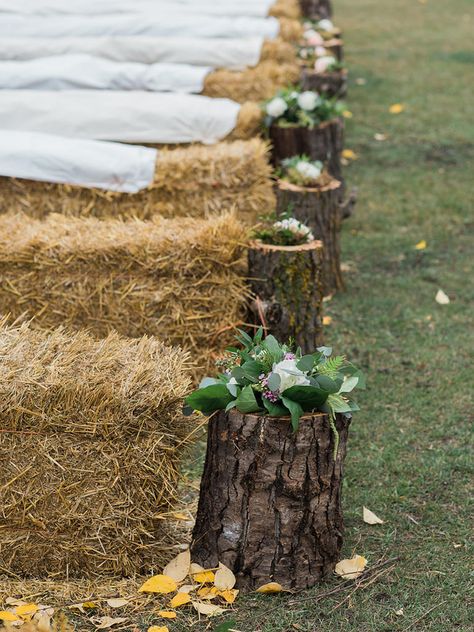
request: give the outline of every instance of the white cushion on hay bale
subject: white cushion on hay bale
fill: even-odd
[[[0,61],[0,89],[68,90],[72,89],[127,90],[141,90],[157,92],[199,93],[203,91],[205,78],[213,69],[209,67],[167,63],[145,64],[126,62],[117,62],[83,54],[61,55],[25,61]]]
[[[160,13],[105,15],[92,16],[74,15],[27,16],[10,14],[0,14],[0,37],[27,37],[104,36],[124,35],[133,36],[190,36],[231,38],[236,37],[260,36],[272,39],[278,36],[280,28],[279,20],[272,17],[266,18],[209,16],[198,14],[190,14],[178,6],[175,13],[158,14]]]
[[[0,175],[10,177],[66,184],[74,184],[82,186],[129,193],[134,193],[149,186],[153,181],[156,165],[157,149],[101,141],[74,139],[40,133],[0,130]]]
[[[11,130],[36,131],[79,138],[145,143],[169,144],[198,142],[212,144],[226,137],[236,126],[241,105],[228,99],[217,99],[196,95],[164,93],[80,90],[58,91],[3,90],[0,94],[0,120],[3,127]]]
[[[16,37],[0,38],[0,60],[26,60],[50,56],[82,53],[100,57],[110,60],[151,64],[159,62],[189,64],[200,66],[212,66],[218,68],[239,69],[249,66],[255,66],[260,59],[264,42],[264,37],[230,38],[167,37],[114,36],[110,37],[74,37],[42,38]]]

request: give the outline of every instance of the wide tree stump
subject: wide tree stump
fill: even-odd
[[[318,413],[302,417],[298,431],[293,433],[289,418],[274,418],[232,411],[216,413],[209,421],[207,451],[192,546],[192,559],[206,568],[215,568],[220,561],[235,572],[238,588],[252,590],[270,581],[278,582],[286,589],[302,589],[310,587],[333,572],[341,550],[343,535],[343,519],[341,503],[343,468],[350,420],[340,415],[336,415],[336,424],[340,437],[337,455],[334,460],[334,438],[327,415]]]
[[[272,145],[272,161],[277,167],[283,159],[299,155],[305,154],[312,160],[319,160],[325,163],[330,174],[338,180],[343,181],[341,158],[344,141],[344,119],[337,118],[313,128],[295,126],[283,127],[274,124],[269,127],[269,135]]]
[[[331,97],[342,98],[347,94],[347,80],[348,76],[346,70],[323,73],[316,73],[313,69],[303,66],[301,72],[301,81],[302,89],[314,91]]]
[[[344,58],[344,44],[343,40],[337,37],[333,37],[333,38],[325,41],[324,46],[326,49],[328,55],[332,55],[340,62],[342,62]]]
[[[312,353],[316,347],[322,345],[322,312],[323,290],[322,282],[323,262],[323,248],[321,240],[298,246],[277,246],[255,241],[248,246],[248,271],[249,283],[253,298],[250,304],[249,317],[255,324],[262,326],[279,340],[286,341],[292,338],[304,353]]]
[[[342,216],[342,184],[337,180],[333,179],[321,187],[301,187],[282,180],[278,181],[275,188],[277,200],[277,213],[286,212],[290,206],[293,217],[310,227],[315,237],[323,242],[322,282],[324,297],[344,287],[341,270],[340,257],[341,248],[340,239]]]
[[[329,18],[333,15],[332,4],[331,0],[300,0],[301,11],[303,16],[312,19],[318,19]]]

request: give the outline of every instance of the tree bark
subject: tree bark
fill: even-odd
[[[330,97],[343,98],[347,93],[347,71],[344,70],[340,71],[324,73],[317,73],[313,70],[303,65],[301,73],[301,82],[303,90],[309,90],[324,94]]]
[[[304,17],[312,19],[318,19],[329,18],[333,15],[332,4],[330,0],[300,0],[301,10]]]
[[[317,241],[299,246],[277,246],[255,241],[250,244],[248,251],[248,271],[250,288],[254,297],[250,305],[250,319],[255,323],[264,327],[279,340],[286,341],[292,338],[304,353],[312,353],[322,342],[322,301],[323,297],[322,278],[323,250],[321,242]]]
[[[340,118],[325,122],[315,128],[299,127],[282,127],[274,124],[269,127],[269,137],[272,143],[272,160],[275,165],[279,165],[281,160],[297,155],[306,154],[313,160],[319,160],[325,163],[330,174],[338,180],[343,181],[341,159],[344,140],[344,121]]]
[[[293,216],[311,228],[314,236],[323,242],[323,264],[322,273],[323,295],[326,296],[336,291],[344,288],[340,264],[340,237],[342,217],[341,205],[342,201],[341,191],[342,187],[339,181],[333,179],[326,185],[319,188],[301,187],[281,180],[276,184],[277,208],[277,214],[285,212],[290,207]]]
[[[274,418],[252,414],[245,415],[234,411],[216,413],[209,421],[207,452],[196,522],[193,534],[192,559],[206,568],[215,568],[220,561],[236,573],[238,588],[252,590],[271,581],[279,582],[286,589],[306,589],[333,572],[341,551],[343,535],[343,519],[341,503],[343,468],[350,420],[340,415],[335,416],[340,439],[338,453],[334,460],[334,438],[327,415],[318,413],[304,416],[296,433],[292,431],[289,418]]]

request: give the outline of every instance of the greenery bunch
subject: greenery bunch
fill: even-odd
[[[292,87],[279,91],[275,97],[264,102],[263,107],[265,115],[264,122],[265,126],[269,127],[273,124],[283,127],[304,127],[313,128],[324,122],[343,115],[346,108],[343,103],[334,98],[329,98],[312,91],[303,91],[299,88]]]

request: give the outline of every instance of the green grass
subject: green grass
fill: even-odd
[[[472,350],[473,269],[472,264],[472,196],[474,141],[472,98],[474,63],[472,36],[474,25],[471,0],[428,0],[425,5],[415,0],[335,0],[335,21],[344,29],[347,60],[352,77],[348,105],[354,116],[348,123],[346,146],[360,155],[346,170],[348,181],[360,188],[356,214],[344,226],[343,259],[351,270],[346,274],[347,290],[326,304],[333,321],[327,332],[328,342],[365,368],[371,386],[359,400],[362,410],[353,421],[346,467],[344,502],[346,521],[345,555],[362,554],[372,563],[383,557],[399,557],[394,569],[338,607],[347,592],[315,602],[318,595],[339,584],[337,578],[300,596],[240,597],[233,612],[225,617],[200,624],[171,622],[169,631],[212,630],[230,617],[241,632],[317,632],[425,630],[438,631],[474,629],[469,598],[473,575],[469,552],[472,482],[472,374],[469,370],[469,354]],[[366,526],[360,517],[364,504],[386,520],[383,526]],[[439,287],[451,297],[451,304],[442,307],[434,301]],[[392,103],[405,103],[406,109],[400,116],[387,113]],[[429,243],[425,251],[417,251],[413,246],[423,238]],[[374,140],[374,133],[385,133],[389,138],[382,142]],[[366,79],[365,85],[356,85],[355,78]]]

